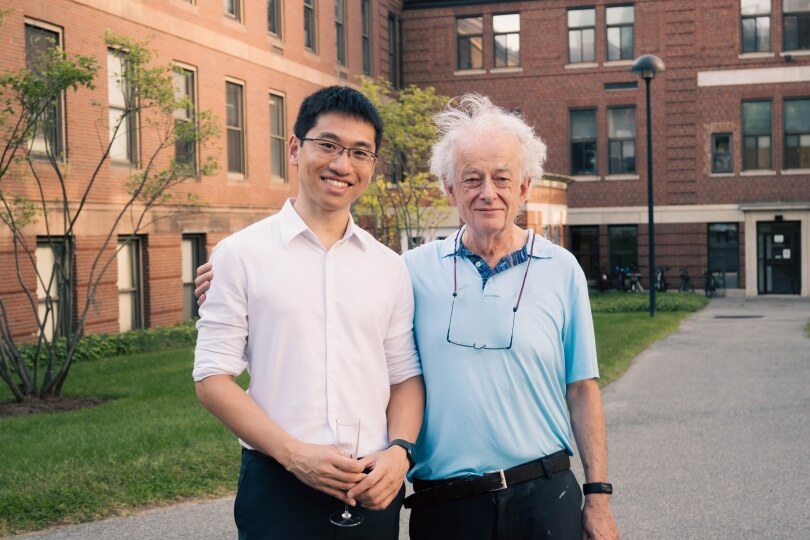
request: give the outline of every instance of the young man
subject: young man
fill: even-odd
[[[193,376],[201,403],[239,437],[244,451],[234,512],[240,538],[326,538],[335,534],[328,517],[345,503],[363,505],[364,523],[345,532],[345,538],[396,538],[409,458],[404,448],[414,441],[420,429],[424,404],[424,390],[412,333],[413,297],[409,278],[403,260],[353,224],[349,211],[351,203],[361,195],[373,174],[383,124],[374,106],[356,90],[330,86],[314,93],[303,101],[290,142],[289,162],[298,170],[299,195],[286,203],[280,212],[221,241],[212,256],[218,278],[207,292],[205,305],[201,308]],[[343,415],[361,418],[359,461],[343,457],[335,446],[335,420]],[[246,368],[251,374],[247,393],[234,380]]]

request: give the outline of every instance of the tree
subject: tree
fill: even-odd
[[[397,251],[401,250],[400,234],[405,233],[408,249],[414,247],[429,235],[430,231],[446,220],[448,203],[439,183],[429,172],[429,162],[432,145],[436,142],[436,132],[431,116],[449,102],[449,98],[436,94],[432,87],[420,88],[412,85],[396,92],[387,80],[362,79],[361,90],[377,107],[384,121],[384,142],[379,150],[381,166],[388,174],[378,174],[352,208],[355,218],[380,241]]]
[[[194,208],[194,197],[175,190],[183,181],[212,173],[218,168],[212,156],[201,159],[198,151],[218,134],[218,128],[210,113],[196,111],[187,97],[176,97],[174,82],[176,71],[170,66],[154,66],[152,51],[143,43],[109,33],[103,36],[118,73],[110,69],[110,106],[91,103],[99,112],[97,127],[100,154],[88,164],[72,167],[53,127],[67,93],[84,98],[94,88],[99,69],[94,57],[67,54],[53,39],[28,44],[26,67],[0,74],[0,220],[10,235],[16,276],[37,329],[34,343],[23,346],[15,341],[11,311],[0,297],[0,376],[19,402],[31,397],[43,398],[60,394],[73,362],[75,352],[102,279],[123,247],[157,219],[154,210],[160,206],[173,210]],[[83,269],[89,267],[88,278],[77,284],[77,263],[74,234],[90,203],[101,201],[112,215],[100,232],[101,245],[83,253]],[[130,136],[144,143],[133,158],[126,183],[114,188],[118,193],[112,197],[99,193],[106,181],[105,166]],[[37,223],[46,230],[46,250],[53,262],[37,260],[37,247],[31,240],[30,226]],[[118,231],[125,230],[129,236],[118,246]]]

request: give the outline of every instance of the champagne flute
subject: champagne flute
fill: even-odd
[[[355,417],[339,417],[336,421],[336,440],[338,449],[342,455],[353,459],[357,457],[359,443],[360,423],[360,419]],[[350,507],[348,503],[344,503],[344,510],[333,512],[330,516],[331,523],[341,527],[350,527],[358,525],[363,521],[363,515],[356,510]]]

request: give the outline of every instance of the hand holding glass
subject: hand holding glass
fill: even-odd
[[[357,455],[359,443],[360,421],[358,418],[350,417],[339,417],[336,421],[336,440],[337,446],[343,456],[354,459]],[[353,509],[346,503],[344,503],[344,510],[335,512],[330,515],[330,521],[337,526],[346,527],[350,527],[358,525],[363,521],[363,516],[357,510]]]

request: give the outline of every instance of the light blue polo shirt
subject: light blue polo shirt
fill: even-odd
[[[453,306],[453,275],[455,234],[405,253],[404,258],[411,275],[415,300],[414,331],[420,354],[426,390],[426,408],[423,426],[413,453],[416,464],[409,474],[409,479],[436,480],[512,467],[564,449],[572,454],[572,436],[566,400],[566,384],[599,376],[586,277],[572,253],[538,236],[531,251],[531,261],[520,306],[515,316],[511,350],[492,350],[464,347],[447,342],[451,306],[453,311],[451,338],[455,343],[506,347],[512,334],[513,310],[528,261],[493,275],[482,288],[482,277],[468,258],[456,257],[458,295]],[[534,234],[530,232],[527,250]]]

